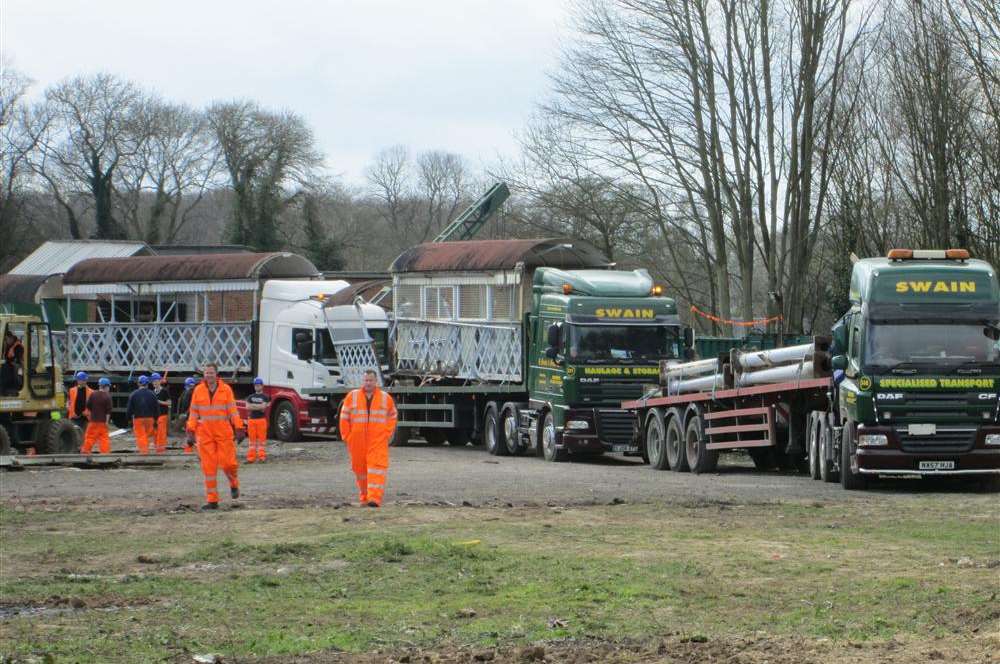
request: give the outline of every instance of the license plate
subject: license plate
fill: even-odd
[[[955,468],[955,461],[919,461],[919,470],[951,470]]]
[[[928,436],[936,434],[936,424],[910,424],[908,427],[908,434],[912,436]]]
[[[638,449],[634,446],[623,444],[614,444],[612,447],[612,451],[615,453],[625,453],[635,451]]]

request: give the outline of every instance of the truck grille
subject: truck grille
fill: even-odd
[[[595,384],[580,383],[579,393],[582,401],[586,403],[600,403],[619,404],[624,401],[641,398],[644,391],[642,381],[617,381],[603,380],[599,383]]]
[[[634,415],[629,411],[614,409],[600,409],[596,411],[597,416],[598,436],[602,442],[614,444],[628,444],[633,440],[634,428]]]
[[[909,453],[938,453],[955,454],[968,452],[973,448],[977,429],[938,429],[935,435],[927,436],[912,436],[907,433],[907,429],[896,429],[902,450]]]
[[[957,429],[963,424],[978,424],[984,421],[984,414],[991,415],[996,406],[996,402],[992,400],[980,400],[978,394],[959,393],[941,394],[905,393],[905,401],[894,403],[876,403],[880,415],[891,414],[889,422],[910,423],[936,422],[940,425],[948,424]],[[884,421],[884,417],[879,418]]]

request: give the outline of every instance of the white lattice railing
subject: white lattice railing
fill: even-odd
[[[156,370],[193,372],[209,361],[216,362],[221,372],[248,372],[252,370],[252,324],[248,322],[231,323],[71,323],[66,331],[65,367],[70,370],[115,371]]]
[[[396,369],[398,373],[443,375],[466,379],[518,382],[522,381],[522,343],[521,326],[517,324],[485,324],[397,319],[395,330]]]

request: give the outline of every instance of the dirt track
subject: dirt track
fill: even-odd
[[[699,476],[651,469],[636,459],[616,457],[556,464],[533,457],[492,457],[479,448],[429,447],[418,443],[393,449],[387,495],[389,501],[439,502],[482,504],[556,504],[659,501],[670,502],[715,501],[755,502],[816,500],[824,502],[871,500],[871,493],[848,493],[837,484],[825,484],[791,472],[758,473],[744,457],[730,456],[717,473]],[[201,476],[195,459],[173,461],[162,467],[95,470],[56,468],[3,472],[0,476],[0,497],[5,501],[34,501],[64,498],[89,503],[105,501],[153,508],[198,503],[201,499]],[[271,444],[271,458],[267,464],[241,465],[240,474],[245,507],[350,502],[355,495],[346,451],[340,442],[314,440],[283,445]],[[960,495],[975,488],[972,483],[895,481],[878,484],[878,501],[903,500],[940,493]]]

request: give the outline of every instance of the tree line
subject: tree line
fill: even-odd
[[[480,172],[458,154],[391,146],[373,156],[360,185],[348,186],[329,175],[309,125],[295,112],[268,109],[250,100],[216,102],[201,110],[171,102],[132,83],[106,74],[70,78],[28,101],[29,78],[5,67],[2,94],[3,184],[0,223],[21,256],[47,237],[131,238],[156,243],[225,241],[262,250],[289,249],[305,254],[323,269],[383,270],[402,249],[432,237],[495,179],[507,181],[514,196],[479,237],[565,235],[589,239],[622,266],[648,268],[682,304],[743,321],[781,315],[786,331],[821,331],[845,309],[851,255],[882,255],[891,246],[967,247],[978,257],[1000,264],[1000,7],[992,0],[760,0],[577,0],[572,8],[573,34],[552,77],[552,90],[519,136],[520,153]],[[731,327],[696,318],[705,332],[730,333]]]

